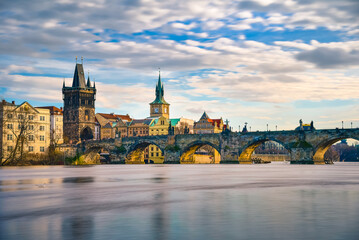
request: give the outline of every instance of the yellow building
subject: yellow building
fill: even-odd
[[[50,111],[50,140],[53,145],[63,144],[63,110],[62,108],[58,108],[54,106],[47,106],[45,107],[39,107],[37,108],[45,109],[49,109]]]
[[[0,146],[1,161],[7,161],[20,160],[24,159],[26,155],[37,154],[45,154],[48,150],[50,143],[50,109],[36,108],[32,106],[27,102],[25,102],[17,106],[14,101],[10,103],[3,100],[0,105],[0,131],[1,135]]]
[[[172,119],[168,120],[165,116],[161,116],[160,117],[153,120],[149,128],[149,135],[168,135],[170,125],[172,126],[176,126],[180,119]],[[164,157],[163,153],[158,147],[154,145],[150,145],[149,148],[149,162],[152,163],[163,163],[164,159]]]
[[[164,88],[161,79],[160,72],[158,80],[156,87],[155,95],[156,97],[154,101],[150,103],[150,118],[148,119],[153,119],[149,126],[149,135],[167,135],[169,126],[169,104],[165,101],[164,96]],[[150,145],[147,150],[148,152],[148,163],[163,163],[164,156],[162,151],[158,147],[154,145]]]

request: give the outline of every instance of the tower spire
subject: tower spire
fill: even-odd
[[[156,85],[156,92],[155,90],[156,99],[150,104],[168,104],[164,99],[164,89],[163,84],[161,80],[161,74],[160,69],[159,67],[158,80],[158,81]]]
[[[83,65],[81,64],[76,63],[75,71],[74,74],[72,87],[79,88],[85,88],[86,86],[86,80],[84,74]]]
[[[65,78],[63,78],[63,88],[65,88]]]
[[[88,76],[87,83],[87,87],[91,87],[91,84],[89,70],[88,72]]]

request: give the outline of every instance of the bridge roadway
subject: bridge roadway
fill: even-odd
[[[353,129],[328,129],[305,131],[282,131],[250,132],[245,133],[231,132],[226,132],[215,134],[164,135],[137,137],[127,137],[120,139],[92,140],[81,144],[81,148],[85,156],[92,157],[94,153],[105,151],[109,152],[111,161],[115,161],[121,163],[144,163],[144,152],[145,148],[152,144],[161,149],[164,154],[164,163],[169,164],[178,164],[192,154],[199,148],[207,144],[217,150],[221,158],[220,163],[232,163],[248,164],[252,163],[251,156],[255,149],[261,144],[267,141],[274,141],[280,143],[289,151],[291,159],[291,163],[304,164],[324,164],[324,154],[331,145],[340,140],[350,138],[359,139],[359,128]]]

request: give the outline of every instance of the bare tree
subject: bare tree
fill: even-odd
[[[28,151],[25,148],[29,142],[34,141],[37,136],[38,126],[35,121],[36,111],[37,110],[26,104],[26,103],[20,106],[10,105],[6,106],[2,105],[2,122],[3,134],[6,138],[1,145],[2,145],[2,160],[1,165],[16,164],[20,161],[24,159],[25,155]],[[15,143],[15,145],[11,144],[11,148],[7,148],[7,146],[10,146],[8,142]],[[6,149],[7,154],[4,154]]]

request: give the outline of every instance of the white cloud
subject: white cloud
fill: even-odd
[[[172,23],[172,27],[186,30],[189,30],[196,27],[196,24],[194,23],[189,24],[177,23]]]

